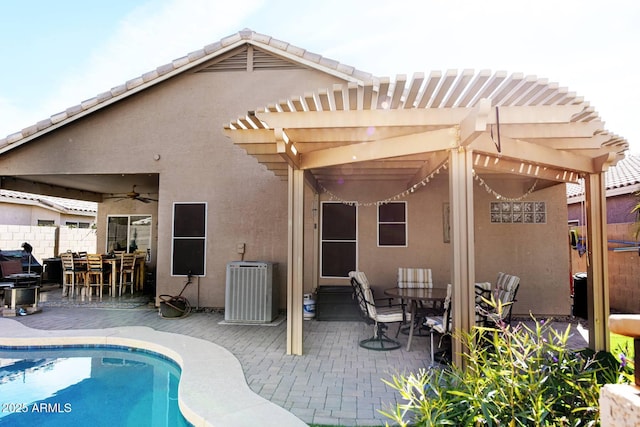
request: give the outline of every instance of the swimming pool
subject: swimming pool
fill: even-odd
[[[14,349],[0,348],[0,426],[120,426],[189,426],[178,407],[178,384],[180,377],[180,368],[170,359],[149,351],[118,346],[75,346],[65,347]]]

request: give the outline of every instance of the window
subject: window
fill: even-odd
[[[53,220],[37,220],[37,225],[40,226],[55,226],[55,221]]]
[[[84,229],[90,228],[90,224],[86,222],[70,221],[66,221],[65,224],[66,226]]]
[[[137,250],[145,252],[151,249],[151,235],[152,217],[149,215],[122,215],[118,216],[108,216],[107,221],[107,252],[120,251],[133,252]]]
[[[173,215],[172,260],[172,275],[189,275],[205,276],[206,232],[206,215],[207,207],[206,203],[175,203]]]
[[[407,247],[407,216],[406,214],[407,202],[389,202],[378,206],[378,246],[392,246]]]
[[[321,277],[348,277],[348,273],[357,268],[357,211],[356,206],[351,206],[337,202],[322,202],[322,208],[321,231]]]

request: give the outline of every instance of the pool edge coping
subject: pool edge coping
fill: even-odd
[[[13,319],[0,318],[0,345],[20,347],[36,346],[85,345],[115,345],[133,347],[158,353],[174,361],[182,370],[179,383],[178,400],[180,409],[186,419],[196,427],[215,426],[243,427],[255,426],[256,420],[260,420],[262,426],[308,426],[304,422],[283,408],[261,397],[250,389],[239,361],[233,354],[226,349],[209,341],[180,334],[160,331],[144,326],[128,326],[100,329],[44,330],[30,328]]]

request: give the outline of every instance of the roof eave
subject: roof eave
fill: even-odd
[[[371,75],[354,68],[309,52],[303,49],[258,33],[246,29],[184,56],[113,88],[109,91],[97,95],[20,131],[10,135],[0,140],[0,155],[24,144],[122,100],[199,66],[244,44],[250,44],[308,67],[342,79],[348,82],[362,83],[364,79],[372,79]]]

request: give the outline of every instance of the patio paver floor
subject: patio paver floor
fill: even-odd
[[[224,325],[224,314],[217,312],[195,312],[184,318],[172,319],[161,318],[157,309],[146,304],[146,299],[138,297],[104,298],[102,304],[96,301],[69,303],[57,288],[52,288],[43,294],[42,312],[34,315],[15,317],[16,321],[34,329],[88,329],[124,326],[147,326],[159,331],[178,333],[207,340],[226,348],[240,361],[248,384],[255,393],[288,410],[307,423],[330,425],[359,426],[380,426],[389,420],[377,412],[394,404],[399,396],[381,381],[399,373],[415,372],[429,365],[428,337],[415,337],[410,353],[405,348],[407,336],[400,334],[399,339],[404,345],[401,349],[383,352],[370,351],[359,347],[357,342],[372,335],[372,327],[363,322],[321,321],[310,320],[304,322],[303,356],[286,355],[286,320],[276,326],[258,325]],[[573,348],[584,348],[587,343],[572,324],[573,332],[570,344]],[[559,327],[566,328],[566,323],[558,322]],[[395,333],[395,327],[391,326],[391,335]]]

